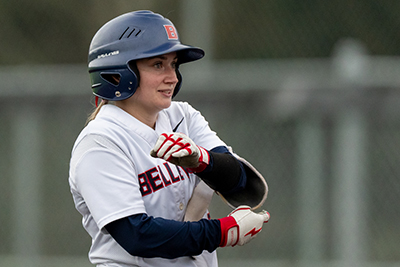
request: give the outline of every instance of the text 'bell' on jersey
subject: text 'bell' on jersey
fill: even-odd
[[[152,167],[151,169],[147,170],[142,173],[138,174],[140,189],[142,196],[146,196],[155,192],[165,187],[169,186],[186,179],[190,179],[189,173],[183,168],[179,166],[175,166],[167,162],[166,162],[161,165],[163,166]],[[176,168],[177,174],[172,170]]]

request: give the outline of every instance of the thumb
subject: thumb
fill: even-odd
[[[150,152],[150,155],[155,158],[157,158],[157,152],[152,149]]]
[[[270,213],[267,211],[264,210],[258,213],[258,214],[263,216],[264,218],[264,223],[267,223],[269,221],[270,217]]]

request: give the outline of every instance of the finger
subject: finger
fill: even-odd
[[[157,155],[159,158],[163,158],[166,159],[167,157],[168,152],[169,152],[173,145],[174,144],[170,141],[167,141],[163,142],[159,149],[157,151]]]
[[[178,158],[188,156],[192,154],[192,150],[187,146],[185,147],[180,147],[180,149],[172,153],[171,156]]]
[[[160,149],[164,143],[166,139],[166,137],[163,133],[162,135],[160,135],[155,144],[152,150],[151,149],[151,154],[155,155],[155,157],[159,157],[159,154],[158,153]]]
[[[168,149],[164,155],[163,158],[166,160],[168,160],[176,153],[180,154],[178,153],[180,152],[182,148],[181,145],[177,144],[171,144],[168,148]]]
[[[158,140],[156,146],[160,146],[159,147],[157,151],[157,156],[166,160],[169,158],[172,153],[176,151],[179,147],[176,147],[177,141],[172,138],[166,134],[162,134]]]

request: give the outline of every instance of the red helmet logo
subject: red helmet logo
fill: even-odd
[[[175,26],[169,25],[163,25],[166,31],[168,38],[168,40],[178,40],[178,36],[175,28],[173,27]]]

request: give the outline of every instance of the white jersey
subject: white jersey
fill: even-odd
[[[78,137],[73,148],[70,166],[69,182],[76,208],[83,215],[83,226],[92,238],[92,245],[89,254],[90,261],[99,266],[180,266],[184,267],[193,266],[217,266],[216,253],[209,253],[205,251],[197,261],[190,257],[182,257],[171,260],[162,258],[144,258],[132,256],[125,251],[107,232],[104,226],[111,222],[134,214],[145,213],[151,216],[179,221],[183,221],[187,204],[199,179],[196,175],[187,173],[184,169],[160,159],[153,158],[149,154],[160,134],[164,132],[172,132],[175,127],[177,132],[181,132],[189,136],[196,144],[209,150],[215,147],[225,145],[209,127],[207,122],[200,113],[186,103],[173,101],[170,107],[160,112],[156,122],[155,130],[146,125],[116,106],[109,104],[102,107],[95,120],[91,121],[83,130]]]

